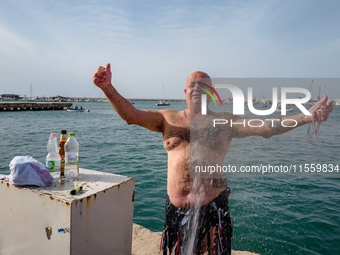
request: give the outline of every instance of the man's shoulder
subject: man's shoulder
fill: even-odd
[[[211,111],[207,114],[210,116],[215,117],[213,118],[226,119],[230,119],[235,118],[235,115],[231,114],[233,113],[225,112],[215,112]]]
[[[175,110],[171,109],[165,109],[157,111],[162,114],[162,115],[166,117],[167,116],[175,115],[179,114],[179,112]]]

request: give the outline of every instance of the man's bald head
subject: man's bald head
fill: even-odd
[[[196,79],[201,79],[206,83],[211,86],[212,84],[210,76],[206,73],[201,71],[197,71],[193,73],[188,77],[186,84],[188,88],[189,86],[190,88],[190,82]]]
[[[206,94],[205,90],[212,92],[209,87],[213,86],[212,85],[212,82],[210,77],[207,73],[200,71],[196,71],[189,76],[186,83],[186,87],[184,91],[186,95],[186,101],[188,106],[193,105],[200,106],[201,104],[201,96],[202,94]],[[209,96],[206,101],[209,103],[211,99]]]

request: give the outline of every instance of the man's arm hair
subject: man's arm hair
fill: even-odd
[[[284,128],[281,123],[282,121],[282,117],[278,117],[278,120],[280,121],[274,121],[276,122],[269,120],[271,119],[266,119],[265,121],[267,126],[273,131],[279,132]]]
[[[163,111],[138,110],[127,100],[119,94],[115,88],[114,88],[111,83],[108,86],[102,89],[105,94],[118,114],[119,114],[121,118],[125,120],[127,124],[135,124],[146,128],[152,131],[159,132],[163,132],[164,120]]]
[[[310,121],[305,120],[309,117],[302,113],[290,116],[280,116],[266,119],[262,120],[258,119],[259,120],[254,120],[249,118],[242,118],[238,116],[234,116],[233,121],[236,122],[240,122],[242,121],[246,124],[243,126],[239,125],[235,125],[232,129],[233,137],[240,138],[246,137],[248,136],[257,135],[261,136],[265,138],[269,138],[274,135],[278,135],[289,131],[293,129],[309,122]],[[252,120],[251,126],[247,123]],[[284,122],[284,125],[281,124]]]
[[[260,123],[259,127],[251,127],[246,124],[244,128],[238,126],[234,127],[232,132],[232,136],[240,138],[253,135],[259,135],[268,138],[272,136],[284,133],[302,125],[309,123],[313,118],[315,122],[316,121],[326,121],[329,115],[334,108],[332,102],[328,102],[328,97],[324,94],[322,99],[308,110],[312,115],[306,115],[303,113],[296,114],[291,116],[275,117],[270,119],[266,119],[264,125],[262,125],[260,120],[256,121]],[[248,124],[249,119],[244,119],[238,116],[233,115],[233,118],[237,121],[243,120]],[[254,120],[251,125],[258,125]],[[285,125],[283,125],[283,120]]]

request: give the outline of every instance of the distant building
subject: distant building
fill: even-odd
[[[54,100],[61,102],[65,102],[69,100],[68,99],[67,97],[62,97],[64,96],[56,95],[58,96],[54,97]]]
[[[19,100],[19,95],[11,94],[3,94],[1,95],[0,96],[0,100],[5,101]]]

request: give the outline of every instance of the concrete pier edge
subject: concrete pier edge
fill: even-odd
[[[159,252],[160,246],[160,242],[162,233],[160,232],[154,232],[137,224],[133,223],[132,249],[132,255],[158,255],[163,254]],[[232,255],[260,255],[258,254],[246,251],[236,251],[232,250]]]

